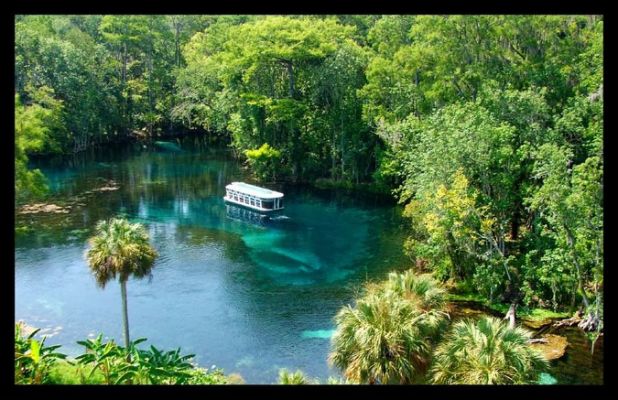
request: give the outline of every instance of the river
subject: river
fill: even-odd
[[[83,257],[97,220],[121,215],[146,226],[158,255],[151,279],[128,281],[129,320],[132,338],[147,337],[150,344],[166,349],[181,347],[184,353],[193,353],[199,366],[223,368],[225,373],[239,373],[247,383],[276,383],[279,368],[298,369],[324,382],[328,376],[340,376],[327,362],[334,315],[343,305],[350,304],[364,281],[384,278],[388,271],[408,269],[409,261],[401,251],[405,233],[400,210],[393,202],[375,195],[356,195],[295,185],[265,185],[285,193],[285,211],[268,222],[222,202],[227,182],[252,180],[229,150],[221,149],[193,136],[150,146],[134,145],[93,150],[71,157],[37,162],[49,181],[51,192],[49,202],[65,207],[68,212],[16,215],[16,225],[21,228],[15,239],[15,319],[43,329],[49,344],[63,344],[62,351],[74,357],[84,349],[75,342],[102,333],[122,344],[120,289],[114,281],[98,289]],[[566,355],[577,363],[559,360],[551,371],[560,383],[596,383],[602,376],[602,350],[584,368],[594,365],[593,372],[579,373],[577,366],[586,361],[585,343],[579,342]]]

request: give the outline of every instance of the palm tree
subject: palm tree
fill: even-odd
[[[368,290],[384,295],[392,295],[403,300],[416,309],[424,316],[417,322],[417,326],[421,329],[423,333],[429,336],[434,336],[442,331],[449,315],[445,312],[447,303],[446,298],[446,290],[435,280],[431,274],[417,274],[412,270],[408,270],[402,273],[393,272],[389,273],[387,280],[381,283],[368,285]]]
[[[148,235],[142,225],[129,223],[126,219],[114,219],[107,221],[100,221],[96,227],[96,235],[89,239],[91,247],[86,253],[88,263],[98,285],[103,289],[109,281],[118,277],[121,288],[125,348],[129,348],[130,343],[127,304],[127,296],[126,283],[130,275],[139,278],[150,276],[154,261],[158,254],[150,244]]]
[[[527,384],[535,382],[539,374],[548,368],[548,363],[542,354],[537,350],[531,347],[528,342],[531,336],[530,332],[519,327],[511,328],[501,320],[491,317],[484,317],[477,321],[466,320],[457,322],[442,344],[438,346],[435,355],[434,364],[431,368],[432,382],[442,384]]]
[[[298,370],[293,373],[284,368],[279,371],[279,384],[292,385],[302,385],[310,383],[301,370]]]
[[[358,300],[355,307],[347,306],[340,310],[335,319],[337,329],[332,339],[333,350],[328,358],[330,362],[341,369],[348,380],[360,383],[410,383],[421,379],[428,365],[432,344],[432,338],[440,328],[446,316],[444,312],[444,291],[438,288],[438,283],[429,276],[417,276],[411,270],[401,274],[392,272],[386,282],[366,285],[366,294]]]

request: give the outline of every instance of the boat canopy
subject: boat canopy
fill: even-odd
[[[225,187],[228,190],[232,190],[263,199],[274,199],[281,198],[285,195],[279,192],[264,188],[252,185],[242,182],[233,182]]]

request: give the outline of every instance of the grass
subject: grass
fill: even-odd
[[[486,299],[482,296],[478,294],[468,293],[448,293],[446,297],[448,301],[459,302],[469,301],[474,302],[485,303]]]

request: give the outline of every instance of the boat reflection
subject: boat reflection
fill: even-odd
[[[239,206],[236,206],[232,204],[226,204],[226,217],[240,222],[246,222],[262,226],[268,226],[272,220],[270,216],[262,213]]]

